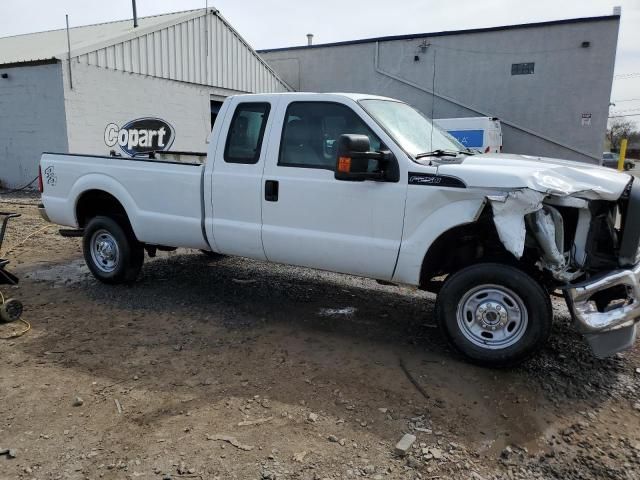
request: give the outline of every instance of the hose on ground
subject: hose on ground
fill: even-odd
[[[27,188],[32,185],[35,181],[37,181],[39,177],[37,176],[27,184],[21,187],[15,189],[4,191],[0,191],[0,195],[4,195],[18,192],[23,190]]]
[[[8,340],[20,337],[30,331],[31,327],[30,323],[26,321],[20,316],[17,320],[26,326],[21,330],[13,333],[9,335],[0,336],[0,340]],[[0,290],[0,308],[4,307],[5,301],[5,297]]]

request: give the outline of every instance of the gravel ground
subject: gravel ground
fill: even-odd
[[[638,348],[605,361],[593,358],[583,340],[571,330],[563,300],[554,298],[556,317],[552,339],[540,355],[515,370],[489,370],[466,364],[444,343],[432,318],[435,296],[410,289],[384,286],[364,279],[237,258],[212,261],[195,251],[181,250],[148,260],[136,285],[108,287],[94,281],[83,264],[79,239],[64,239],[38,218],[33,194],[0,196],[0,210],[16,210],[24,215],[11,223],[5,245],[12,268],[22,279],[19,287],[2,287],[3,294],[22,299],[32,330],[20,338],[0,341],[2,420],[0,424],[0,450],[13,449],[0,457],[0,478],[12,479],[169,479],[191,478],[210,479],[506,479],[634,479],[640,477],[640,357]],[[395,452],[395,445],[406,432],[417,438],[405,456]],[[19,328],[18,324],[0,325],[0,336]]]

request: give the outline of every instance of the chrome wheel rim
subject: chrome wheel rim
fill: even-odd
[[[508,288],[498,285],[489,284],[476,287],[468,291],[460,300],[457,310],[457,323],[460,330],[466,339],[475,345],[483,348],[495,350],[510,347],[519,341],[524,335],[528,322],[527,310],[520,296]]]
[[[90,251],[93,262],[99,270],[105,273],[111,273],[117,268],[120,258],[120,253],[117,241],[111,233],[104,229],[100,229],[93,233],[90,243]]]

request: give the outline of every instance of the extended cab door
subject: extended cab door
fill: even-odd
[[[407,168],[404,158],[400,158],[400,180],[396,182],[370,181],[355,182],[335,180],[334,175],[336,139],[344,133],[369,135],[372,150],[387,149],[391,142],[384,132],[364,114],[356,103],[347,99],[332,101],[315,101],[304,94],[282,100],[275,115],[263,180],[263,216],[262,239],[267,260],[389,280],[393,273],[400,246],[407,186]]]
[[[265,259],[261,238],[262,177],[269,130],[273,122],[273,97],[255,95],[250,97],[237,97],[232,99],[220,129],[213,160],[212,183],[212,201],[211,230],[217,252],[259,259]]]

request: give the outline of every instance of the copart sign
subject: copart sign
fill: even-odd
[[[154,151],[159,151],[168,150],[171,146],[175,137],[175,130],[169,123],[159,118],[147,117],[132,120],[121,127],[114,123],[109,123],[106,128],[104,134],[104,141],[107,146],[112,147],[116,145],[127,155],[134,156]]]

